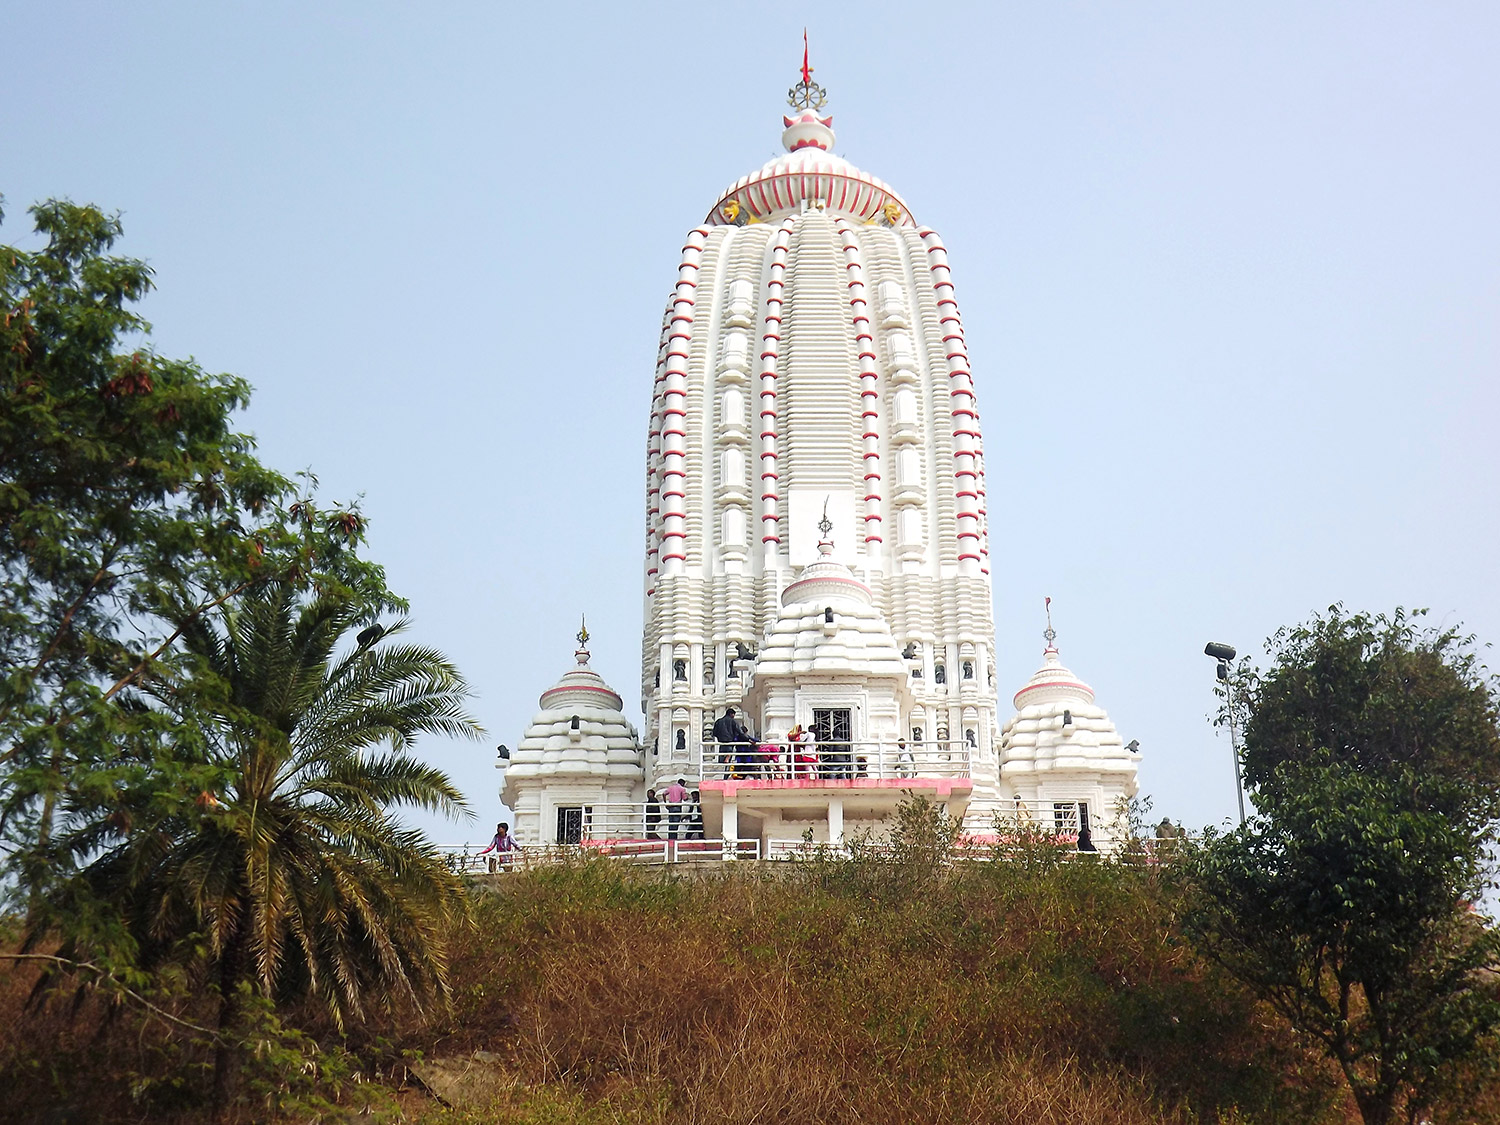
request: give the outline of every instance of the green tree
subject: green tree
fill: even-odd
[[[69,875],[66,853],[52,846],[57,806],[80,792],[105,793],[132,775],[151,775],[168,784],[183,764],[175,750],[192,729],[150,703],[142,688],[154,677],[172,674],[185,630],[202,615],[269,581],[290,581],[331,593],[360,591],[372,607],[390,603],[380,570],[357,557],[364,522],[355,509],[320,509],[305,488],[259,464],[251,438],[234,430],[233,416],[249,399],[247,383],[156,354],[148,345],[149,326],[133,308],[152,287],[151,270],[141,261],[108,253],[121,234],[120,221],[94,207],[54,201],[31,208],[40,249],[0,246],[0,843],[7,851],[12,882],[36,909],[49,900],[48,887]],[[74,908],[54,918],[69,925],[92,914]]]
[[[1383,1125],[1401,1115],[1414,1121],[1500,1024],[1500,990],[1484,970],[1500,957],[1500,936],[1471,906],[1489,885],[1485,850],[1494,842],[1495,695],[1463,640],[1453,633],[1421,633],[1399,611],[1391,617],[1345,616],[1335,607],[1328,616],[1272,637],[1273,669],[1263,677],[1249,676],[1245,762],[1259,815],[1222,837],[1211,831],[1181,867],[1189,884],[1181,921],[1197,947],[1316,1040],[1342,1070],[1367,1124]]]
[[[362,602],[338,597],[301,598],[289,583],[259,587],[237,606],[195,618],[186,631],[185,671],[150,685],[165,712],[185,722],[216,716],[193,753],[201,790],[146,784],[120,792],[107,803],[129,815],[101,817],[104,804],[79,797],[67,811],[59,842],[81,865],[82,900],[117,902],[145,970],[170,962],[195,966],[218,990],[220,1043],[215,1076],[216,1099],[223,1106],[233,1068],[229,1045],[243,1020],[246,989],[279,1002],[310,995],[341,1025],[364,1014],[370,1001],[423,1003],[447,990],[443,933],[462,904],[462,885],[424,835],[393,820],[392,809],[407,806],[459,815],[466,809],[446,775],[408,753],[418,734],[475,737],[480,729],[463,708],[469,688],[454,667],[432,648],[388,643],[403,625],[367,627],[340,653],[340,641],[366,617]]]
[[[1264,796],[1279,789],[1278,768],[1319,754],[1357,770],[1405,780],[1412,807],[1436,807],[1458,816],[1492,819],[1500,812],[1500,732],[1493,681],[1487,679],[1468,638],[1455,629],[1421,629],[1423,611],[1349,615],[1337,605],[1305,624],[1279,630],[1268,643],[1274,664],[1264,676],[1247,670],[1236,682],[1247,708],[1242,759],[1246,783]]]

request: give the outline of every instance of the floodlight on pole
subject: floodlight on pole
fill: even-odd
[[[1211,642],[1204,647],[1204,653],[1216,661],[1216,678],[1224,683],[1227,706],[1226,711],[1230,733],[1235,772],[1236,790],[1240,823],[1244,824],[1246,819],[1235,716],[1234,684],[1230,662],[1236,657],[1236,650],[1231,646],[1223,643]]]

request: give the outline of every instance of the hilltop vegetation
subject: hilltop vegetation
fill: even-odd
[[[1194,954],[1174,929],[1177,891],[1159,867],[1081,860],[1039,844],[1003,861],[939,865],[932,850],[907,842],[893,855],[733,868],[677,878],[599,861],[508,876],[473,897],[471,915],[451,939],[452,1007],[426,1018],[410,1007],[341,1039],[314,1007],[290,1010],[284,1024],[263,1007],[246,1035],[248,1067],[237,1114],[240,1120],[336,1120],[361,1111],[434,1125],[467,1122],[1004,1122],[1144,1125],[1148,1122],[1345,1122],[1359,1119],[1336,1068],[1282,1019]],[[54,1006],[42,1018],[18,1019],[25,980],[13,976],[3,1012],[8,1033],[0,1058],[13,1120],[43,1120],[46,1111],[71,1106],[75,1121],[206,1121],[202,1075],[213,1059],[209,1037],[166,1025],[129,999],[109,1012],[97,998],[73,1016]],[[1470,1067],[1433,1121],[1500,1122],[1500,1087]],[[214,1010],[209,999],[178,995],[171,1010],[189,1021]],[[422,1090],[418,1075],[448,1099],[447,1107]]]

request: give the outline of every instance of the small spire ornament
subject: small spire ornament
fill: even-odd
[[[1047,626],[1044,631],[1043,635],[1047,642],[1048,649],[1055,649],[1055,641],[1057,634],[1053,627],[1050,612],[1050,604],[1052,599],[1049,596],[1045,598],[1045,607]]]
[[[809,65],[808,54],[807,31],[804,27],[804,58],[801,71],[801,82],[790,88],[788,98],[789,104],[795,109],[803,110],[810,109],[815,111],[823,109],[826,104],[827,90],[812,81],[813,68]]]
[[[590,635],[586,627],[586,616],[580,615],[580,631],[575,635],[580,647],[575,652],[575,657],[580,666],[587,666],[591,654],[586,646]]]

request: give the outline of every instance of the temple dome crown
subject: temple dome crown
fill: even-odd
[[[586,646],[588,634],[585,626],[579,633],[579,648],[575,651],[576,667],[565,673],[553,687],[542,693],[538,703],[544,711],[564,709],[574,705],[619,712],[624,702],[589,665],[590,653]]]
[[[782,609],[764,641],[756,667],[757,678],[810,672],[890,677],[906,684],[907,667],[868,585],[858,580],[846,565],[833,558],[826,513],[818,559],[805,567],[795,581],[787,585],[782,594]]]
[[[810,206],[853,217],[863,222],[881,222],[890,226],[915,226],[906,203],[893,188],[831,152],[836,139],[832,116],[819,114],[826,101],[827,91],[812,81],[805,50],[801,82],[791,88],[788,99],[794,112],[783,116],[782,142],[786,152],[735,182],[724,191],[707,216],[708,225],[743,225],[796,213]]]
[[[1072,701],[1084,704],[1094,703],[1094,690],[1081,680],[1068,668],[1062,664],[1058,650],[1050,644],[1044,651],[1043,665],[1014,696],[1014,706],[1019,710],[1041,703]]]
[[[623,713],[621,699],[590,666],[586,626],[578,633],[579,647],[575,653],[577,664],[540,696],[540,709],[533,717],[508,764],[501,799],[512,805],[519,791],[515,786],[543,779],[594,779],[631,783],[644,775],[639,761],[639,740],[636,730]]]

